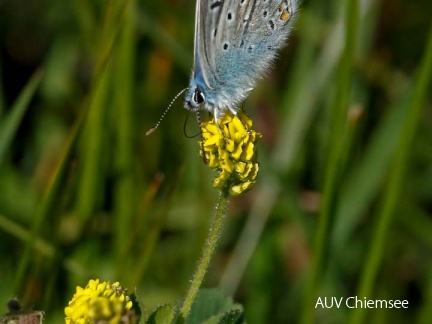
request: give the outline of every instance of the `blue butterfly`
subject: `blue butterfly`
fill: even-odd
[[[284,46],[289,35],[294,15],[297,9],[297,0],[197,0],[196,6],[195,27],[194,62],[192,74],[186,93],[184,105],[188,110],[197,111],[203,109],[212,113],[216,121],[229,109],[235,116],[239,105],[248,95],[254,87],[257,79],[263,76],[270,68],[271,63],[276,56],[278,51]]]

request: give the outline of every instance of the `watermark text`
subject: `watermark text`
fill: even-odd
[[[356,308],[386,308],[390,309],[395,308],[397,309],[408,308],[409,304],[408,300],[388,300],[380,299],[374,300],[365,298],[358,298],[356,295],[351,297],[319,297],[316,302],[315,308],[338,308],[345,307],[353,309]]]

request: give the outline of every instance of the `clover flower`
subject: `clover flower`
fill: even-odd
[[[250,189],[255,183],[259,168],[257,161],[256,142],[262,135],[251,129],[252,125],[252,120],[244,113],[241,110],[236,116],[229,112],[218,120],[218,125],[212,119],[201,124],[202,134],[203,140],[199,142],[201,148],[200,155],[204,157],[208,163],[209,167],[217,170],[218,174],[214,180],[213,187],[228,191],[232,195],[238,195]]]
[[[65,309],[65,324],[112,323],[124,323],[122,320],[123,316],[132,308],[133,304],[125,289],[120,286],[118,282],[112,284],[109,282],[99,282],[99,279],[89,281],[84,289],[78,286],[74,295],[68,306]]]

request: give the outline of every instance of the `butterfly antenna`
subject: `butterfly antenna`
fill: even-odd
[[[208,162],[205,156],[204,145],[204,140],[202,131],[192,136],[187,134],[186,128],[187,122],[189,118],[189,113],[190,115],[191,110],[188,110],[185,121],[183,126],[183,130],[184,134],[187,138],[194,138],[198,136],[201,136],[201,151],[203,155],[203,159],[204,163],[208,164]],[[196,110],[196,117],[199,127],[201,127],[201,121],[200,114],[199,110]]]
[[[186,88],[182,90],[173,98],[173,99],[168,106],[158,121],[153,128],[150,128],[146,133],[147,136],[153,133],[159,126],[161,122],[164,118],[167,113],[170,109],[171,107],[181,94],[185,92],[188,89]]]
[[[186,138],[190,138],[188,139],[194,138],[202,134],[202,132],[201,131],[194,135],[189,135],[187,131],[187,125],[189,118],[191,110],[188,110],[187,113],[183,126],[183,132]],[[201,124],[200,125],[199,113],[197,109],[198,118],[197,116],[199,127]]]
[[[189,118],[190,112],[190,110],[187,110],[187,113],[184,121],[183,128],[183,134],[184,134],[186,138],[193,138],[197,136],[198,135],[192,135],[194,136],[188,135],[186,128],[187,128],[187,123]]]

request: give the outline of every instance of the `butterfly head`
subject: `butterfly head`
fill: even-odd
[[[200,104],[204,103],[206,100],[206,98],[202,90],[199,86],[194,86],[196,87],[191,87],[187,90],[185,98],[185,108],[195,111],[199,109]]]

